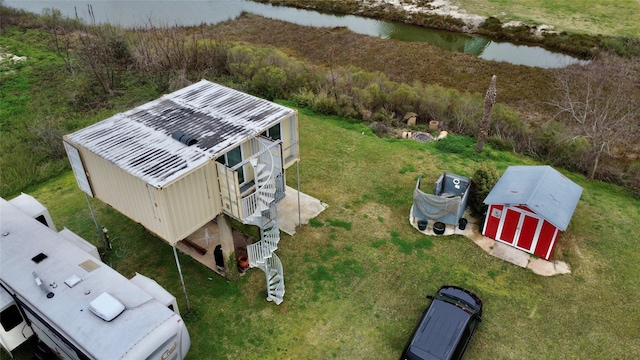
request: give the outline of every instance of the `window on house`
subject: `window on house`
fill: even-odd
[[[242,151],[240,145],[220,157],[216,159],[216,161],[225,165],[231,168],[238,164],[242,162]],[[242,166],[236,170],[238,174],[239,183],[242,184],[244,183],[244,170]]]
[[[14,303],[6,309],[0,314],[0,322],[5,332],[9,332],[10,331],[17,326],[22,323],[23,319],[18,308]]]
[[[280,140],[282,139],[281,134],[281,124],[279,123],[271,127],[266,131],[261,134],[273,140]]]
[[[36,220],[48,227],[48,225],[45,217],[43,216],[45,215],[41,215],[37,217],[36,216]]]

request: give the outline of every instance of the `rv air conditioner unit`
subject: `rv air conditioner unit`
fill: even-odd
[[[104,292],[90,303],[90,310],[95,314],[101,318],[106,321],[111,321],[125,310],[125,306],[115,298],[108,293]]]

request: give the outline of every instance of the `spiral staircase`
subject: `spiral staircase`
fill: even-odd
[[[257,144],[262,148],[250,161],[254,171],[255,191],[250,195],[242,199],[243,205],[243,223],[258,226],[260,230],[260,240],[247,246],[250,268],[257,267],[265,271],[267,286],[267,300],[280,304],[283,300],[285,290],[282,263],[275,253],[280,239],[280,229],[278,225],[278,219],[276,203],[284,196],[283,188],[280,143],[273,143],[278,146],[266,144],[265,140],[258,139]]]

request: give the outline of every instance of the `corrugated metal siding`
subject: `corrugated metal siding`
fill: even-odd
[[[102,161],[93,154],[88,153],[85,158],[89,164],[88,169],[93,177],[100,177],[95,188],[96,197],[136,222],[140,223],[147,229],[171,244],[177,243],[222,212],[215,167],[215,162],[210,162],[165,188],[159,189],[148,185],[113,165]]]
[[[297,126],[297,111],[226,87],[203,80],[188,87],[65,136],[65,140],[80,150],[96,197],[102,200],[171,244],[176,243],[222,212],[222,205],[215,159],[231,149],[258,135],[275,124],[291,117],[295,119],[291,124]],[[197,145],[187,146],[171,136],[175,131],[181,131],[198,140]],[[245,158],[249,157],[251,152],[245,152]],[[297,129],[295,129],[295,141],[297,142]],[[234,187],[234,194],[240,190]],[[252,170],[246,170],[249,176]],[[235,206],[238,212],[237,198]]]
[[[221,164],[217,163],[216,162],[219,179],[221,201],[223,210],[230,214],[236,218],[242,218],[240,187],[238,183],[238,173],[229,171],[228,168]]]
[[[281,130],[282,130],[283,165],[285,169],[287,168],[295,162],[299,160],[299,149],[298,128],[298,123],[296,113],[289,117],[289,118],[282,122]]]
[[[170,137],[129,119],[120,114],[88,127],[66,137],[76,146],[84,147],[96,155],[146,183],[156,187],[161,187],[192,169],[201,165],[209,160],[207,155],[197,148],[187,146]]]
[[[147,192],[147,185],[141,180],[125,172],[112,163],[106,162],[86,149],[80,147],[79,149],[84,159],[86,171],[90,174],[90,180],[92,184],[95,196],[119,211],[136,222],[140,223],[147,228],[155,232],[157,228],[157,226],[154,214],[153,203],[150,199]]]
[[[282,119],[296,113],[292,109],[204,80],[153,101],[90,126],[67,136],[75,144],[86,148],[100,157],[114,164],[130,174],[155,187],[162,188],[189,172],[250,138],[262,132]],[[176,131],[181,131],[199,141],[196,145],[188,146],[172,138],[171,134]]]
[[[162,234],[158,234],[172,245],[191,234],[222,212],[215,166],[216,162],[211,162],[204,166],[195,170],[178,181],[162,189],[149,189],[155,193],[155,197],[158,204],[157,210],[161,223]]]

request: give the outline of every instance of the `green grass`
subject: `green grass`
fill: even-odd
[[[606,0],[602,1],[584,0],[546,0],[542,1],[532,0],[456,0],[455,3],[470,13],[486,16],[495,16],[504,21],[518,20],[533,24],[545,24],[554,26],[556,30],[590,34],[595,35],[625,36],[640,38],[640,3],[636,0]]]
[[[284,265],[286,288],[285,301],[279,306],[266,301],[264,274],[258,269],[247,272],[240,280],[231,284],[188,257],[180,256],[192,310],[187,311],[170,247],[107,206],[91,200],[101,225],[109,227],[115,248],[108,261],[128,278],[137,271],[153,278],[176,295],[192,339],[191,359],[285,358],[296,359],[389,359],[398,357],[416,321],[428,303],[424,297],[445,283],[467,287],[481,296],[486,305],[484,319],[468,350],[468,359],[602,359],[625,358],[640,351],[636,336],[640,313],[640,287],[636,227],[640,220],[640,201],[616,186],[585,180],[582,176],[565,173],[585,189],[568,231],[560,239],[554,257],[570,263],[573,273],[547,278],[489,256],[465,237],[425,237],[407,223],[416,173],[400,171],[410,164],[428,180],[437,178],[444,169],[470,176],[480,161],[492,161],[498,168],[534,162],[490,149],[477,160],[466,160],[464,152],[445,153],[433,144],[381,139],[365,134],[340,119],[307,115],[301,110],[300,123],[301,146],[300,181],[302,190],[330,205],[312,224],[298,229],[293,237],[284,234],[277,252]],[[28,191],[48,207],[58,228],[67,227],[100,246],[84,195],[78,189],[72,174],[66,173]],[[296,184],[295,173],[287,173],[289,184]],[[29,359],[26,349],[16,358]]]
[[[293,237],[283,234],[277,253],[284,265],[286,288],[285,300],[279,307],[266,301],[265,278],[261,270],[252,270],[231,284],[187,256],[179,255],[192,308],[188,312],[170,247],[138,225],[97,200],[90,200],[101,225],[109,228],[114,248],[106,261],[128,278],[139,272],[155,279],[176,296],[192,338],[191,359],[326,359],[396,359],[427,302],[424,297],[444,284],[462,285],[478,293],[486,302],[485,318],[469,348],[467,359],[604,359],[627,358],[640,350],[636,335],[640,318],[640,268],[637,252],[637,225],[640,221],[640,199],[613,185],[586,181],[583,176],[562,171],[585,189],[568,231],[561,238],[553,258],[568,262],[573,270],[572,274],[546,278],[489,256],[464,237],[425,237],[407,223],[417,175],[423,175],[423,181],[434,181],[444,170],[470,177],[481,162],[489,162],[502,171],[509,165],[536,164],[533,160],[496,150],[487,144],[482,155],[473,152],[474,140],[450,135],[444,142],[422,143],[406,140],[376,138],[366,126],[334,117],[318,116],[305,109],[299,109],[301,145],[300,182],[301,190],[331,205],[317,218],[298,230]],[[3,126],[20,127],[48,115],[67,118],[71,130],[131,107],[152,95],[154,89],[132,86],[130,95],[114,99],[113,108],[89,113],[76,113],[58,102],[74,84],[61,72],[37,64],[3,80],[0,106],[7,116],[0,117]],[[66,227],[102,247],[84,196],[64,163],[58,171],[41,170],[35,161],[33,171],[40,171],[35,185],[16,185],[2,194],[16,195],[20,190],[33,195],[48,207],[59,230]],[[57,66],[52,58],[37,45],[40,34],[30,32],[0,37],[0,44],[18,55],[27,55]],[[16,165],[2,162],[2,175],[12,172],[31,176]],[[18,148],[27,160],[29,152],[23,148],[7,146],[7,138],[1,138],[3,155]],[[17,354],[16,359],[31,358],[32,342]],[[297,185],[296,172],[287,172],[288,185]],[[403,69],[398,71],[414,76],[418,72]],[[520,98],[534,98],[512,90]],[[533,72],[522,79],[542,75]]]

